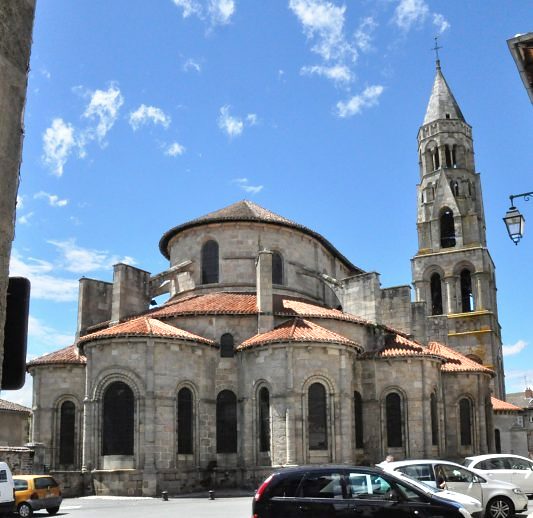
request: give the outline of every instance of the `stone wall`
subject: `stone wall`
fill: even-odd
[[[29,432],[31,416],[29,412],[13,411],[0,410],[0,446],[18,446],[23,445],[29,442]]]

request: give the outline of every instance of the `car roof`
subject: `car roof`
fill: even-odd
[[[464,467],[457,463],[450,461],[439,459],[409,459],[411,460],[394,461],[380,464],[379,466],[386,470],[388,467],[392,467],[392,468],[404,466],[423,464],[446,464],[460,467]]]
[[[469,456],[464,459],[469,460],[471,460],[475,461],[488,459],[493,458],[500,458],[509,457],[518,458],[531,461],[531,460],[526,457],[514,454],[507,454],[502,453],[498,454],[486,454],[474,456]]]
[[[321,465],[308,465],[294,466],[277,469],[273,474],[285,474],[302,472],[300,473],[313,472],[327,470],[345,470],[356,469],[368,473],[377,473],[375,474],[383,473],[383,470],[379,467],[363,466],[340,464],[325,464]]]
[[[13,479],[26,480],[30,480],[43,477],[54,478],[50,475],[43,474],[37,475],[32,475],[34,474],[26,475],[28,474],[24,475],[13,475]]]

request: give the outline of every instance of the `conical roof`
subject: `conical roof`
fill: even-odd
[[[439,60],[437,66],[436,74],[429,102],[427,108],[423,124],[425,125],[440,119],[457,119],[466,122],[457,102],[452,93],[442,73]]]

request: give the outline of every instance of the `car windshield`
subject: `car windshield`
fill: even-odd
[[[425,483],[400,472],[394,472],[394,476],[403,481],[405,481],[427,494],[435,494],[442,490],[437,489]]]

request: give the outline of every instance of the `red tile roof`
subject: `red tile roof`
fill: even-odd
[[[17,412],[31,414],[31,409],[27,407],[6,400],[0,399],[0,411]]]
[[[512,411],[516,412],[524,410],[521,407],[514,405],[505,401],[500,400],[492,396],[491,397],[491,403],[494,411]]]
[[[273,343],[309,342],[332,343],[346,345],[360,350],[361,348],[357,343],[339,334],[333,332],[308,320],[298,318],[294,318],[276,327],[272,330],[261,334],[258,334],[246,340],[236,348],[240,350],[251,347]]]
[[[427,347],[405,337],[397,334],[387,335],[385,342],[385,346],[377,351],[369,351],[365,353],[365,357],[394,358],[420,356],[439,356],[428,349]]]
[[[248,200],[242,200],[233,204],[175,227],[167,231],[162,237],[159,243],[159,247],[162,254],[168,259],[170,258],[168,247],[170,241],[174,236],[187,229],[211,223],[238,222],[254,222],[272,224],[296,229],[301,231],[317,240],[328,250],[334,255],[353,273],[364,273],[362,270],[354,265],[335,248],[329,241],[319,234],[306,227],[272,212]]]
[[[429,342],[428,347],[433,353],[444,357],[446,360],[441,369],[445,372],[482,372],[494,375],[494,371],[491,369],[480,364],[449,347],[437,342]]]
[[[91,341],[113,337],[138,336],[149,336],[175,338],[188,341],[192,341],[212,345],[216,343],[211,340],[178,328],[147,316],[143,316],[120,323],[113,326],[84,336],[80,338],[79,343],[85,343]]]
[[[78,349],[76,345],[72,345],[67,347],[39,357],[34,359],[27,363],[27,367],[39,365],[75,364],[84,365],[86,364],[86,357],[79,354]]]

